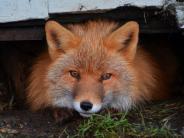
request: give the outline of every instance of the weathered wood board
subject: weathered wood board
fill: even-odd
[[[174,10],[172,14],[176,14],[176,18],[178,23],[179,28],[184,28],[184,4],[183,0],[0,0],[0,23],[3,23],[19,21],[34,19],[48,19],[50,14],[55,14],[60,13],[58,14],[71,13],[92,12],[100,12],[125,6],[133,6],[141,8],[147,7],[151,7],[162,8],[167,9],[168,6],[173,7],[169,10]]]
[[[0,23],[12,22],[13,21],[18,21],[32,19],[44,19],[48,17],[48,5],[47,0],[0,0]]]
[[[0,0],[0,41],[29,40],[42,40],[44,33],[44,27],[45,21],[49,18],[56,20],[62,23],[68,23],[79,22],[84,21],[89,19],[104,18],[116,20],[121,22],[125,22],[129,20],[135,20],[140,24],[141,32],[146,33],[174,33],[180,31],[178,28],[183,29],[184,27],[184,0]]]
[[[166,0],[48,0],[49,9],[49,13],[57,13],[74,12],[89,11],[102,10],[106,10],[115,8],[123,6],[128,6],[145,7],[151,6],[160,7],[164,5],[165,1]]]
[[[31,19],[44,19],[48,18],[49,14],[57,13],[76,12],[96,11],[99,10],[108,10],[123,6],[127,6],[127,5],[131,6],[142,7],[147,7],[151,6],[160,7],[164,5],[164,0],[0,0],[0,23],[1,23],[26,20]]]

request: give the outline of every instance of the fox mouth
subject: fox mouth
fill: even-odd
[[[89,113],[79,112],[79,113],[82,117],[86,117],[86,118],[91,116],[93,113]]]

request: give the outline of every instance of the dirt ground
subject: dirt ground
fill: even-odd
[[[56,122],[49,111],[44,111],[36,113],[33,113],[25,109],[20,110],[18,109],[7,109],[5,110],[0,112],[0,138],[15,137],[19,138],[22,137],[29,137],[33,138],[42,137],[51,137],[49,138],[57,137],[59,138],[68,136],[69,137],[74,135],[79,132],[77,132],[77,131],[79,124],[88,119],[81,118],[78,114],[77,116],[77,114],[70,118],[62,122]],[[174,133],[179,135],[176,137],[184,137],[184,101],[180,98],[178,99],[172,100],[170,101],[153,104],[146,106],[141,111],[142,116],[144,117],[145,123],[150,122],[152,122],[154,125],[160,123],[160,121],[165,121],[170,128],[174,130]],[[135,123],[139,121],[140,120],[140,116],[136,115],[138,113],[135,111],[130,111],[130,113],[127,117],[130,121]],[[159,111],[163,110],[163,112]]]
[[[26,110],[9,110],[2,113],[1,112],[0,119],[0,138],[1,136],[1,135],[5,137],[34,137],[32,138],[39,137],[59,137],[62,133],[62,132],[66,127],[70,126],[72,127],[76,120],[78,120],[80,119],[76,117],[75,121],[73,120],[71,120],[66,123],[56,123],[54,119],[52,118],[48,112],[40,113],[32,113]]]

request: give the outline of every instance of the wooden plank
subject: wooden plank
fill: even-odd
[[[127,6],[127,5],[131,6],[144,7],[151,7],[149,6],[162,7],[163,5],[165,0],[156,0],[152,1],[148,0],[90,0],[40,0],[0,0],[0,23],[10,22],[15,21],[19,21],[33,19],[44,19],[48,17],[48,14],[59,13],[74,12],[91,11],[108,10],[123,6]]]
[[[183,0],[0,0],[0,23],[14,22],[21,21],[36,19],[40,19],[44,20],[50,17],[49,15],[56,14],[64,14],[68,13],[72,14],[83,13],[101,13],[120,7],[132,6],[142,8],[146,8],[155,7],[161,9],[168,10],[166,9],[171,10],[176,17],[177,22],[179,27],[182,29],[184,28],[184,4]]]
[[[40,19],[44,20],[50,17],[49,15],[55,14],[59,14],[74,13],[74,14],[81,13],[100,13],[120,7],[132,6],[142,8],[146,8],[154,7],[166,10],[171,10],[172,12],[176,17],[177,22],[179,27],[182,29],[184,28],[184,1],[182,0],[0,0],[0,23],[14,22],[21,21],[36,19]]]
[[[14,21],[18,21],[32,19],[43,19],[48,17],[48,7],[47,0],[0,0],[0,23],[2,23]]]
[[[134,6],[142,8],[145,7],[154,6],[158,8],[162,7],[164,4],[165,0],[48,0],[49,12],[49,14],[58,13],[75,12],[93,11],[102,10],[108,10],[113,9],[118,7],[127,6]]]

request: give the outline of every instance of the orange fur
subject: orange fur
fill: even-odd
[[[48,45],[48,51],[45,51],[37,60],[33,67],[32,72],[29,78],[29,85],[27,89],[27,100],[33,110],[36,110],[50,106],[56,106],[60,105],[72,108],[69,102],[75,101],[80,102],[84,100],[90,101],[94,104],[98,104],[103,102],[111,102],[113,109],[120,104],[128,104],[126,105],[121,105],[120,108],[129,108],[129,104],[135,104],[144,101],[156,100],[168,97],[168,91],[167,86],[169,78],[165,78],[165,73],[161,71],[159,66],[152,56],[142,48],[137,46],[139,29],[138,24],[134,22],[129,22],[121,27],[117,24],[113,22],[101,21],[90,21],[84,24],[68,25],[65,28],[53,21],[49,21],[46,25],[46,33]],[[69,75],[69,70],[77,70],[80,74],[80,80],[77,80]],[[104,73],[112,73],[112,77],[108,80],[100,81],[100,76]],[[110,94],[115,98],[119,98],[115,102]],[[123,103],[119,97],[122,97]],[[66,99],[70,96],[69,100]]]

